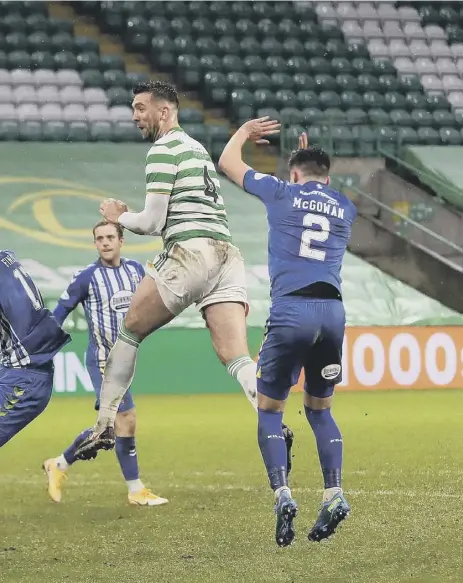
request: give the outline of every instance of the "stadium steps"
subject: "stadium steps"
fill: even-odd
[[[71,5],[61,2],[48,2],[47,5],[50,16],[57,18],[63,18],[72,20],[74,24],[74,35],[79,36],[84,36],[98,41],[101,55],[119,55],[123,57],[127,72],[138,73],[142,72],[150,75],[150,77],[172,82],[172,78],[169,74],[155,71],[142,61],[142,56],[127,52],[122,43],[115,38],[103,33],[97,25],[90,19],[76,13]],[[262,172],[275,174],[277,163],[277,151],[273,147],[266,150],[251,143],[247,149],[244,156],[247,161]],[[205,108],[201,101],[193,93],[181,94],[181,107],[185,108],[198,109],[203,112],[205,123],[212,123],[216,125],[228,125],[227,121],[217,110],[211,111]]]

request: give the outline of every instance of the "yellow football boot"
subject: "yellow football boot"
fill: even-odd
[[[156,506],[166,504],[168,503],[168,499],[158,496],[145,487],[135,492],[129,492],[128,497],[129,504],[133,505],[148,506]]]
[[[48,478],[48,493],[50,497],[54,502],[58,503],[61,501],[62,493],[62,488],[64,483],[67,479],[66,472],[60,470],[57,466],[56,460],[52,458],[45,461],[42,466]]]

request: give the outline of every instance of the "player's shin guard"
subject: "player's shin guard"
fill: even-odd
[[[341,487],[342,457],[343,459],[343,441],[340,431],[333,418],[330,409],[315,410],[305,406],[305,413],[308,421],[314,433],[316,439],[320,463],[324,479],[325,489]]]
[[[117,457],[123,474],[126,481],[139,480],[139,475],[138,460],[135,441],[135,437],[116,437],[116,441],[115,448]]]
[[[136,337],[127,330],[123,322],[121,325],[118,337],[109,355],[105,368],[100,397],[100,406],[97,427],[102,428],[109,426],[114,427],[115,418],[121,401],[129,387],[133,378],[140,339]]]
[[[265,411],[258,408],[258,441],[264,463],[266,467],[271,488],[275,491],[284,486],[287,486],[287,451],[282,429],[282,421],[283,413],[275,411]]]
[[[257,411],[257,382],[256,378],[257,364],[248,356],[241,356],[226,364],[228,373],[239,382],[246,396],[255,410]]]

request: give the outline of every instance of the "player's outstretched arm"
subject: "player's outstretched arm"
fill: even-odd
[[[85,270],[76,273],[69,285],[58,300],[57,305],[53,311],[53,315],[60,325],[61,327],[67,317],[88,295],[89,279]]]
[[[219,167],[226,175],[229,178],[239,186],[243,188],[244,177],[248,171],[253,169],[242,160],[242,149],[247,140],[260,144],[269,144],[265,137],[279,133],[280,124],[274,120],[270,120],[268,116],[266,117],[251,120],[243,124],[231,138],[225,147],[219,160]]]
[[[120,201],[113,199],[107,199],[100,204],[100,212],[108,221],[117,222],[135,234],[156,236],[160,235],[165,225],[168,210],[169,196],[164,193],[147,192],[145,202],[145,208],[139,213],[129,211],[126,205]]]

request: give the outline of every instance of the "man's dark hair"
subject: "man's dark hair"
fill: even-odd
[[[289,159],[289,168],[291,169],[295,167],[299,168],[305,176],[325,177],[328,176],[330,168],[330,159],[328,154],[323,149],[316,146],[311,146],[306,149],[301,149],[293,152]]]
[[[162,81],[149,81],[136,83],[132,91],[134,96],[143,93],[151,93],[154,99],[163,99],[170,103],[175,104],[178,109],[179,105],[179,100],[177,91],[175,87],[169,83]]]
[[[117,232],[119,240],[120,239],[122,239],[124,235],[124,229],[122,225],[118,223],[114,223],[109,221],[103,220],[99,222],[93,227],[93,235],[95,240],[95,233],[98,228],[101,227],[109,225],[114,226]]]

